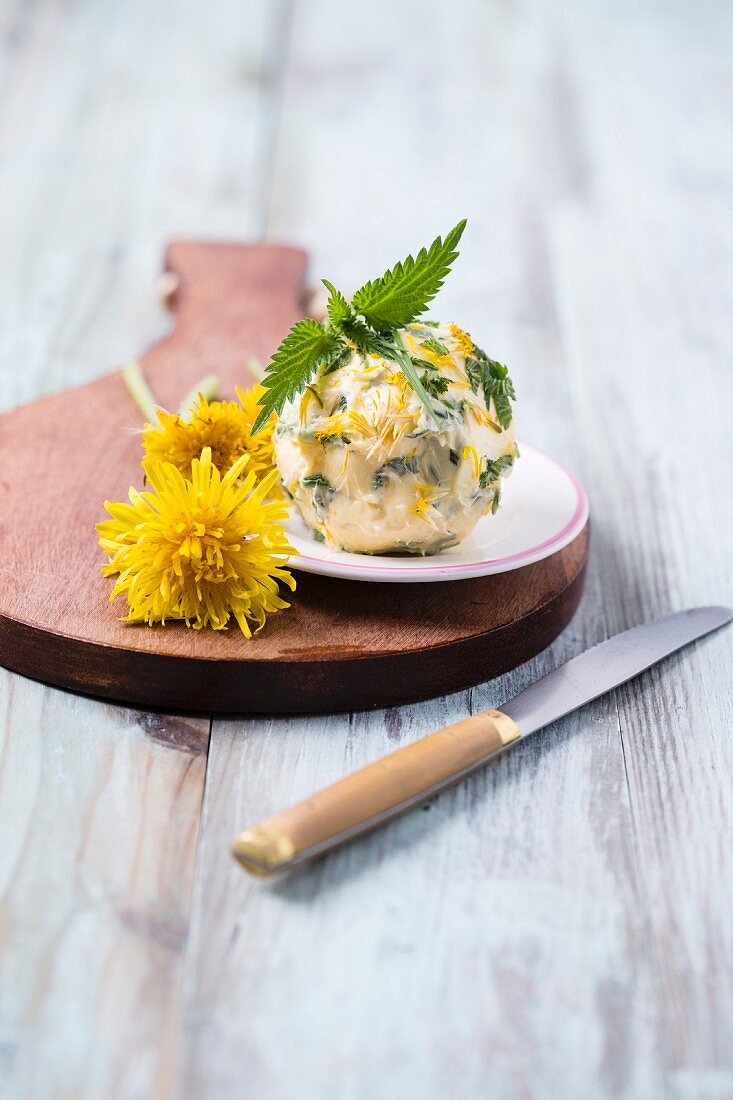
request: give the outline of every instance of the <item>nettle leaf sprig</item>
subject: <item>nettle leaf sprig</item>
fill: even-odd
[[[472,354],[466,358],[466,372],[472,388],[475,393],[482,389],[487,409],[490,409],[492,398],[500,425],[506,431],[512,420],[512,410],[511,401],[517,400],[513,383],[506,366],[492,359],[478,346],[474,345]]]
[[[344,365],[356,349],[364,354],[375,353],[394,362],[403,371],[437,426],[438,422],[428,389],[437,397],[436,386],[426,386],[418,371],[419,361],[410,356],[401,339],[400,330],[418,318],[437,294],[458,255],[457,247],[466,224],[464,218],[442,239],[438,236],[428,249],[423,248],[415,258],[409,256],[379,278],[366,283],[354,294],[351,302],[327,280],[322,280],[329,292],[326,326],[313,319],[299,320],[291,329],[273,356],[261,384],[265,391],[260,401],[260,410],[253,427],[253,433],[260,430],[274,411],[280,413],[285,402],[304,390],[317,372],[327,373]]]

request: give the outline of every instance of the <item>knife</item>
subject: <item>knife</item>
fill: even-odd
[[[629,629],[593,647],[552,671],[504,704],[501,710],[487,710],[462,720],[398,750],[357,771],[280,814],[238,835],[232,843],[233,854],[245,869],[256,875],[267,876],[291,869],[377,827],[452,785],[542,728],[632,678],[685,645],[732,621],[733,609],[712,606],[687,610]]]

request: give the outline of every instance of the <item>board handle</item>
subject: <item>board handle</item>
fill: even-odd
[[[246,870],[256,875],[266,876],[288,870],[382,824],[437,793],[489,761],[520,736],[520,730],[509,716],[497,710],[487,710],[458,722],[396,751],[357,771],[280,814],[238,835],[232,845],[233,854]]]

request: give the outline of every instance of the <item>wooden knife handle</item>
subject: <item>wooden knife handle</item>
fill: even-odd
[[[520,730],[509,716],[495,710],[488,710],[458,722],[380,759],[315,794],[308,799],[238,835],[233,842],[233,854],[248,871],[263,876],[284,871],[372,829],[438,792],[487,762],[520,736]]]

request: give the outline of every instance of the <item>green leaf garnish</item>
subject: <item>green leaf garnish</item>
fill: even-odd
[[[438,236],[427,251],[424,247],[415,259],[410,255],[378,279],[368,282],[355,293],[352,300],[353,309],[364,317],[369,325],[380,332],[403,327],[417,318],[437,294],[458,254],[456,249],[466,224],[465,218],[447,235],[444,241]]]
[[[503,429],[507,429],[511,423],[512,417],[512,411],[510,402],[505,392],[495,391],[493,395],[497,417]]]
[[[351,302],[328,280],[322,280],[329,292],[326,327],[311,318],[297,322],[286,336],[273,356],[262,381],[264,392],[260,400],[260,410],[253,426],[253,434],[261,430],[273,412],[280,413],[285,402],[304,390],[319,373],[323,376],[346,366],[355,353],[363,355],[375,354],[396,363],[427,410],[435,426],[439,428],[439,417],[449,415],[443,406],[455,404],[442,397],[442,407],[436,408],[432,402],[446,392],[449,383],[439,375],[439,367],[425,359],[411,357],[404,345],[399,330],[417,319],[436,295],[458,254],[457,247],[467,221],[463,220],[443,239],[437,237],[429,249],[422,248],[415,259],[410,255],[380,278],[366,283],[355,294]],[[498,420],[505,429],[511,421],[511,407],[514,391],[506,369],[475,347],[474,355],[467,358],[466,369],[474,394],[482,387],[487,405],[493,400]],[[429,336],[421,346],[439,358],[450,352],[443,342]],[[438,322],[422,321],[423,325],[435,327]]]
[[[469,382],[474,393],[478,393],[479,388],[482,383],[482,373],[479,361],[473,357],[468,357],[465,362],[465,367]]]
[[[439,398],[446,393],[449,384],[448,380],[435,371],[425,372],[421,377],[421,381],[426,391],[430,397]]]
[[[258,432],[265,424],[273,411],[280,412],[286,400],[291,399],[307,385],[324,359],[338,348],[338,340],[336,334],[326,331],[315,319],[303,319],[294,325],[273,356],[261,383],[266,392],[260,402],[260,411],[253,426],[252,433]]]
[[[512,467],[515,460],[515,454],[501,456],[493,460],[484,457],[483,465],[479,479],[479,485],[481,489],[485,489],[500,478],[504,470]]]
[[[333,352],[328,355],[323,364],[322,372],[323,376],[327,375],[347,364],[351,358],[353,350],[348,344],[343,343],[339,343]]]
[[[323,475],[319,473],[314,474],[303,477],[301,482],[304,487],[320,486],[327,489],[331,489],[333,488],[327,478]]]
[[[378,489],[384,486],[387,480],[385,473],[390,471],[400,477],[407,473],[417,474],[419,469],[419,464],[416,456],[403,456],[386,461],[373,476],[372,483],[374,489]]]
[[[516,400],[515,389],[506,366],[492,359],[478,346],[474,345],[474,355],[466,359],[466,369],[468,378],[474,392],[478,392],[479,386],[482,388],[487,410],[493,401],[497,417],[502,428],[507,430],[512,420],[512,412],[511,401]]]
[[[353,312],[346,299],[343,294],[339,291],[328,280],[322,279],[323,283],[329,291],[330,296],[327,303],[327,314],[330,325],[335,329],[339,329],[344,323],[353,317]]]
[[[439,357],[442,357],[448,355],[448,350],[447,346],[435,338],[431,337],[422,342],[422,348],[429,350]]]
[[[387,338],[372,330],[363,320],[353,317],[344,321],[340,327],[339,332],[351,345],[364,354],[374,353],[379,355],[388,344]]]

